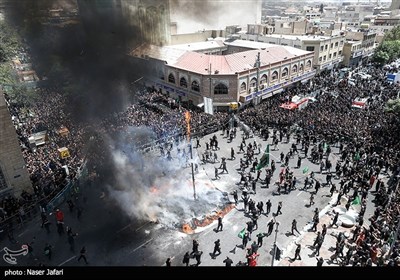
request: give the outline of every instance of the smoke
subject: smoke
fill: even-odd
[[[148,74],[146,67],[128,57],[129,50],[147,42],[140,34],[139,28],[121,16],[121,10],[113,5],[114,1],[65,0],[64,0],[20,0],[11,2],[7,14],[7,18],[20,32],[24,38],[29,50],[34,67],[39,76],[45,79],[47,84],[51,86],[57,86],[67,93],[69,99],[65,111],[70,113],[75,122],[95,122],[109,114],[123,110],[133,92],[128,92],[132,87],[132,82]],[[61,17],[55,16],[49,10],[62,9],[60,13]]]
[[[170,160],[160,157],[158,149],[144,154],[136,151],[131,139],[136,138],[152,140],[152,133],[144,128],[129,128],[127,132],[121,134],[114,140],[110,139],[111,163],[115,181],[107,187],[110,195],[127,215],[133,218],[141,220],[156,221],[167,227],[178,227],[196,217],[200,217],[215,210],[226,203],[223,193],[212,186],[209,180],[205,179],[196,181],[196,192],[198,200],[194,201],[193,194],[193,187],[191,179],[191,170],[188,163],[192,162],[189,158],[189,150],[186,142],[182,142],[171,151],[172,159]],[[197,163],[199,159],[195,153],[193,162]]]
[[[226,26],[231,25],[241,25],[241,26],[253,23],[259,23],[261,20],[261,1],[257,0],[183,0],[170,0],[171,16],[171,22],[177,22],[178,34],[198,32],[200,30],[224,30]]]

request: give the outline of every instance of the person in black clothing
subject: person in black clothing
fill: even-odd
[[[167,258],[166,262],[166,266],[169,267],[171,266],[171,258]]]
[[[221,254],[221,250],[220,239],[219,239],[214,242],[215,246],[214,244],[214,249],[212,255],[213,255],[212,258],[215,258],[216,256],[217,251],[219,256]]]
[[[223,227],[222,218],[220,215],[218,218],[218,225],[216,231],[218,232],[223,230]]]
[[[224,262],[226,267],[231,267],[233,263],[232,259],[231,259],[227,256],[225,260],[224,259],[223,264]]]
[[[189,266],[190,256],[189,252],[186,252],[183,258],[183,259],[182,263],[186,265],[187,266]]]
[[[317,260],[317,267],[322,267],[322,266],[324,262],[323,258],[321,256],[320,258],[316,258]]]
[[[80,255],[78,259],[78,263],[82,258],[84,260],[87,265],[88,263],[88,262],[86,258],[86,250],[85,246],[83,246],[80,251]]]
[[[266,214],[268,215],[270,212],[272,204],[270,200],[269,199],[266,203]]]

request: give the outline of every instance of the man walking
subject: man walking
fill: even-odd
[[[297,223],[296,219],[293,219],[292,224],[291,232],[293,236],[294,234],[295,236],[294,231],[296,231],[299,235],[300,233],[297,228]]]
[[[220,216],[219,215],[218,220],[217,232],[224,230],[223,229],[222,217]]]

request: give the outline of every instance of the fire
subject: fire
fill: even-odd
[[[185,114],[185,118],[187,126],[187,136],[188,142],[190,141],[190,137],[191,127],[190,128],[191,115],[189,111],[186,111]]]
[[[190,225],[188,224],[184,224],[182,227],[182,231],[187,234],[193,234],[194,232],[194,231]]]
[[[193,229],[189,224],[185,223],[182,227],[182,231],[187,234],[192,234],[194,233],[194,229],[198,227],[205,227],[209,225],[219,218],[217,217],[223,217],[227,214],[235,207],[234,204],[227,204],[223,209],[219,209],[215,214],[205,216],[204,218],[200,220],[196,218],[193,219],[193,224],[194,228]]]

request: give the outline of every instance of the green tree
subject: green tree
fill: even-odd
[[[397,115],[400,115],[400,98],[396,98],[398,99],[390,100],[388,101],[385,110],[387,111],[385,112],[393,113]]]
[[[379,45],[375,52],[373,57],[373,61],[381,65],[389,63],[400,57],[400,26],[397,26],[390,31],[385,34],[383,42]]]

